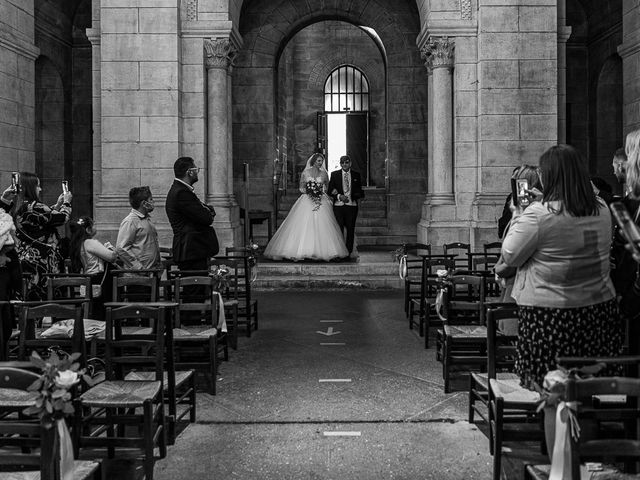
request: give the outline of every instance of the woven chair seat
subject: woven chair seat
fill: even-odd
[[[9,388],[0,388],[0,408],[12,408],[27,407],[32,405],[38,395],[38,392],[34,392]]]
[[[470,372],[473,378],[483,389],[487,390],[489,385],[488,378],[488,373],[476,372]],[[519,380],[518,374],[507,372],[500,372],[496,374],[497,380],[507,380],[505,381],[514,380]]]
[[[136,381],[108,380],[95,386],[80,396],[84,405],[95,407],[134,407],[139,406],[145,401],[151,401],[160,392],[161,382],[157,381]]]
[[[540,400],[540,394],[520,386],[520,379],[516,375],[516,378],[508,379],[491,379],[490,384],[493,391],[496,397],[500,397],[504,399],[505,403],[525,405],[526,404],[537,404]]]
[[[95,461],[74,460],[73,480],[83,480],[91,477],[100,467],[100,463]],[[40,480],[41,476],[40,471],[22,471],[18,472],[0,472],[0,480]]]
[[[155,372],[147,371],[132,371],[125,376],[125,380],[130,381],[144,381],[149,382],[155,380]],[[195,373],[191,370],[186,371],[175,371],[175,386],[178,387],[188,380]],[[165,392],[168,388],[168,374],[165,370],[163,373],[163,385]]]
[[[444,325],[444,331],[446,335],[458,338],[466,337],[471,338],[486,338],[487,334],[487,330],[485,326],[479,325]]]
[[[215,328],[209,328],[205,330],[199,331],[195,330],[189,330],[181,328],[173,328],[173,337],[175,342],[182,341],[186,341],[193,340],[202,341],[203,339],[216,334],[218,330]],[[135,330],[134,334],[144,335],[148,335],[152,333],[151,328],[144,328],[144,329]]]

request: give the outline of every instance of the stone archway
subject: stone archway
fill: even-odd
[[[389,243],[401,241],[400,236],[405,233],[415,239],[415,227],[419,220],[426,189],[426,167],[427,149],[426,132],[427,76],[415,42],[420,32],[419,12],[413,0],[401,2],[390,0],[371,2],[360,0],[330,8],[319,2],[310,2],[302,6],[288,0],[276,2],[255,0],[244,3],[239,16],[239,32],[243,42],[233,65],[233,136],[234,172],[236,187],[241,184],[242,163],[249,163],[253,172],[250,205],[268,205],[271,201],[274,160],[277,154],[277,105],[279,100],[275,74],[280,53],[295,34],[311,24],[326,21],[337,21],[370,28],[375,31],[387,54],[383,72],[386,95],[381,121],[385,124],[386,151],[383,159],[388,177],[379,183],[390,184],[387,194],[388,231],[384,233]],[[380,64],[384,63],[384,57],[380,56]]]

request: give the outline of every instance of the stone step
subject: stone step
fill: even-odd
[[[367,235],[363,236],[356,236],[356,241],[358,245],[365,246],[389,246],[395,248],[405,243],[416,243],[416,235],[388,235],[381,235],[371,236]]]
[[[304,289],[338,290],[351,289],[398,289],[403,288],[403,284],[398,275],[398,266],[393,260],[392,255],[385,252],[371,252],[363,251],[357,261],[341,263],[327,262],[281,262],[259,261],[257,278],[252,287],[257,290]]]

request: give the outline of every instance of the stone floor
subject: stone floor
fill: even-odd
[[[241,337],[239,347],[221,367],[217,396],[199,393],[197,423],[185,426],[165,459],[156,462],[155,475],[157,479],[344,479],[490,479],[492,470],[487,439],[482,429],[468,423],[466,381],[460,380],[454,393],[444,395],[440,364],[435,361],[434,349],[425,350],[415,331],[409,331],[402,309],[402,292],[392,291],[259,292],[260,329],[249,338]],[[534,444],[505,454],[503,479],[521,479],[524,458],[541,459]],[[118,459],[108,464],[105,478],[142,478],[140,462]]]

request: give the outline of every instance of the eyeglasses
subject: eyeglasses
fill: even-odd
[[[200,171],[200,167],[192,167],[187,170],[188,172],[192,172],[195,171],[197,173],[201,172]]]

